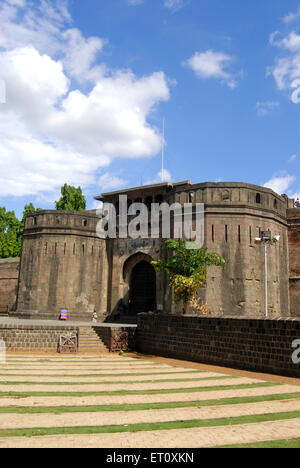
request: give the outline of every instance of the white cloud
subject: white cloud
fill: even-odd
[[[135,6],[140,5],[144,3],[144,0],[126,0],[126,3],[130,6]]]
[[[87,39],[84,38],[79,30],[74,28],[66,30],[61,36],[66,40],[66,45],[64,51],[63,63],[68,73],[72,76],[77,78],[77,80],[81,82],[88,79],[95,81],[102,74],[98,72],[100,68],[92,66],[98,54],[103,48],[106,41],[96,37],[91,37]]]
[[[94,202],[93,200],[92,207],[91,205],[90,209],[95,210],[96,210],[99,212],[96,214],[100,215],[102,213],[103,207],[103,202],[95,200]]]
[[[40,0],[37,10],[33,9],[27,0],[4,0],[4,2],[0,7],[0,22],[1,26],[0,35],[0,49],[11,50],[28,46],[33,47],[42,54],[47,54],[55,59],[59,59],[63,64],[70,76],[80,81],[97,78],[97,69],[92,66],[99,52],[101,52],[107,40],[96,37],[84,38],[81,32],[75,28],[67,28],[72,20],[67,10],[66,1],[54,1],[50,3],[48,0]]]
[[[216,79],[222,82],[227,84],[230,88],[234,88],[237,86],[237,82],[233,74],[226,71],[227,67],[231,64],[234,58],[222,52],[216,52],[212,50],[208,50],[204,52],[196,52],[185,64],[194,71],[197,76],[202,79]]]
[[[172,180],[172,176],[170,172],[166,169],[159,171],[158,176],[158,180],[166,182],[171,182]]]
[[[71,20],[70,16],[67,10],[65,1],[55,1],[51,2],[44,0],[40,0],[35,9],[29,0],[2,0],[0,8],[0,22],[1,26],[0,33],[0,48],[10,50],[17,47],[32,46],[36,48],[42,53],[54,54],[60,52],[63,46],[61,38],[62,32],[66,23],[68,24]]]
[[[171,182],[173,179],[171,173],[166,169],[163,170],[163,172],[162,169],[157,173],[156,178],[147,180],[143,185],[148,185],[160,183],[165,182]]]
[[[294,162],[297,158],[298,157],[297,154],[294,154],[289,158],[288,163],[290,163]]]
[[[291,12],[284,17],[283,19],[284,23],[286,23],[287,24],[292,22],[295,21],[300,18],[300,8],[295,12]]]
[[[127,181],[117,176],[110,173],[104,173],[100,178],[98,182],[98,184],[102,191],[107,190],[113,190],[118,189],[125,186],[127,182]]]
[[[256,104],[256,108],[258,115],[263,116],[265,116],[275,109],[277,109],[280,107],[280,103],[278,102],[269,101],[265,101],[263,102],[257,102]]]
[[[98,171],[116,158],[134,158],[151,157],[159,152],[161,145],[161,136],[158,130],[148,123],[148,118],[159,103],[170,99],[169,82],[162,71],[138,78],[129,70],[110,70],[103,64],[95,65],[95,59],[106,43],[101,39],[94,37],[85,39],[78,29],[64,29],[61,21],[68,18],[67,10],[63,10],[63,1],[57,10],[46,1],[41,2],[49,13],[46,21],[40,12],[25,9],[27,2],[23,0],[4,0],[0,8],[0,21],[5,18],[4,29],[6,36],[0,32],[0,78],[5,81],[7,93],[6,104],[0,106],[0,196],[38,194],[55,191],[65,182],[85,186],[96,183]],[[88,92],[75,85],[75,81],[92,84]],[[115,185],[122,180],[112,176],[110,184]],[[46,37],[51,46],[47,52]],[[54,33],[54,44],[51,39]]]
[[[286,49],[292,52],[296,52],[300,50],[300,35],[298,35],[295,31],[291,31],[287,36],[279,40],[276,40],[276,37],[278,37],[278,32],[273,33],[273,36],[271,33],[270,39],[270,43],[275,46],[280,47],[283,49]]]
[[[288,174],[284,174],[280,175],[274,175],[269,181],[264,184],[264,187],[272,189],[275,192],[279,194],[287,193],[288,190],[292,184],[296,181],[296,177]]]
[[[278,31],[273,32],[270,36],[270,44],[276,47],[280,50],[281,54],[275,58],[275,64],[267,69],[267,75],[272,75],[279,90],[286,91],[296,86],[293,85],[294,81],[300,78],[300,35],[292,29],[289,33],[282,34]],[[292,21],[292,15],[288,15],[285,22],[288,24]],[[299,10],[299,16],[300,14],[300,8]]]
[[[292,199],[296,200],[299,199],[300,201],[300,192],[295,192],[297,193],[291,193],[289,194],[289,198]]]
[[[164,6],[169,9],[173,11],[177,11],[181,9],[186,6],[189,2],[191,0],[164,0]]]
[[[174,12],[175,12],[181,9],[187,5],[191,0],[163,0],[163,5],[168,9]],[[144,0],[125,0],[128,6],[136,6],[140,5],[144,3]]]

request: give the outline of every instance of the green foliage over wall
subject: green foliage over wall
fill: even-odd
[[[6,211],[5,207],[0,207],[0,258],[4,258],[19,257],[21,252],[22,234],[23,233],[26,216],[31,212],[39,211],[41,209],[37,209],[30,203],[24,207],[23,215],[21,222],[15,215],[14,211]]]
[[[190,301],[196,296],[198,291],[206,280],[208,266],[221,266],[225,269],[226,263],[222,256],[216,253],[208,253],[207,248],[199,249],[189,249],[184,241],[170,239],[166,241],[166,249],[172,253],[167,262],[160,260],[152,263],[157,271],[165,271],[169,274],[170,280],[170,285],[174,291],[174,295],[175,303],[178,304],[182,302],[185,310]]]
[[[27,215],[42,210],[39,208],[35,208],[33,204],[29,202],[24,208],[22,218],[21,220],[18,219],[13,211],[6,211],[6,207],[0,207],[0,258],[8,258],[19,257],[21,253],[22,237],[23,232]],[[57,210],[61,210],[82,211],[86,209],[86,200],[80,187],[76,188],[65,184],[61,189],[61,197],[59,201],[55,203]]]
[[[61,197],[59,201],[55,202],[57,210],[80,211],[84,211],[86,208],[86,200],[84,196],[80,187],[76,188],[72,186],[65,184],[61,189]]]

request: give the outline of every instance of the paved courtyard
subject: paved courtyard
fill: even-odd
[[[84,447],[119,448],[195,448],[250,444],[264,442],[279,446],[287,440],[300,448],[300,399],[300,381],[263,376],[224,369],[215,369],[196,364],[147,358],[138,359],[133,356],[121,356],[108,353],[104,355],[31,355],[9,354],[5,364],[0,364],[0,447]]]

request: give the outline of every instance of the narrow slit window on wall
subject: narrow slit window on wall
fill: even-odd
[[[57,253],[57,243],[55,243],[55,256]]]
[[[252,244],[252,229],[250,225],[249,230],[249,234],[250,244]]]
[[[84,219],[82,224],[83,224],[84,227],[87,227],[87,219]]]
[[[37,225],[37,217],[34,217],[33,220],[33,225]]]
[[[256,195],[256,203],[259,204],[261,203],[261,196],[258,192]]]
[[[223,192],[222,195],[222,200],[225,201],[230,200],[230,195],[229,190],[228,192],[227,190]]]
[[[215,239],[214,234],[214,225],[212,225],[212,241],[213,243]]]
[[[225,225],[225,239],[226,243],[228,240],[228,227],[229,226]]]
[[[85,254],[85,246],[86,245],[82,244],[82,251],[83,257]]]
[[[46,241],[45,248],[45,255],[47,255],[48,245],[48,244]]]
[[[64,245],[64,256],[66,253],[66,242]]]
[[[241,243],[241,227],[239,224],[238,229],[238,242]]]
[[[92,256],[94,256],[94,246],[92,246]]]
[[[278,203],[276,199],[274,199],[274,209],[277,209],[278,207]]]

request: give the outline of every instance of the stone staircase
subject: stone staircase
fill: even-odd
[[[79,353],[96,353],[101,354],[110,352],[109,350],[105,345],[101,338],[97,332],[97,328],[91,327],[79,327],[78,350]]]
[[[7,306],[3,307],[0,307],[0,317],[9,317],[9,307]]]

